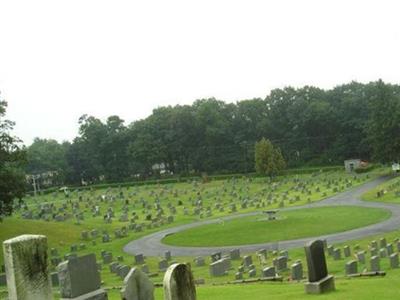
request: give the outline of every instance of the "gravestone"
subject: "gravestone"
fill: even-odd
[[[221,252],[218,252],[211,254],[211,261],[214,262],[220,260],[222,258],[222,254]]]
[[[372,258],[371,256],[370,263],[371,270],[372,272],[376,272],[380,271],[380,258],[377,256],[373,256]]]
[[[171,252],[169,251],[165,251],[164,256],[167,261],[171,260]]]
[[[205,264],[205,259],[202,257],[196,257],[194,261],[195,261],[195,265],[198,267],[206,265]]]
[[[154,285],[145,274],[136,268],[132,268],[124,279],[123,285],[121,291],[121,300],[154,300]]]
[[[113,258],[111,253],[107,253],[102,257],[103,259],[103,264],[107,264],[111,263]]]
[[[346,275],[350,275],[355,274],[358,272],[358,265],[356,260],[352,260],[348,262],[347,262],[345,266],[345,271]]]
[[[365,252],[363,251],[359,251],[358,253],[357,251],[356,257],[357,255],[357,259],[359,263],[364,264],[366,263],[365,254]]]
[[[119,266],[119,264],[115,261],[111,263],[107,266],[110,268],[110,272],[113,273],[117,273],[117,269]]]
[[[165,259],[163,259],[159,261],[158,266],[159,270],[164,272],[165,271],[167,270],[168,266],[168,261]]]
[[[300,263],[296,263],[291,265],[291,279],[294,280],[299,281],[303,279],[303,271],[302,264]]]
[[[384,258],[388,255],[387,254],[386,248],[382,248],[379,250],[379,254],[380,258]]]
[[[388,245],[387,244],[386,238],[382,238],[379,240],[380,248],[384,248]]]
[[[236,260],[240,259],[240,249],[233,249],[229,251],[230,255],[230,259],[235,260]]]
[[[253,264],[252,257],[249,255],[247,255],[243,257],[243,265],[246,267],[251,266],[249,265]]]
[[[143,254],[138,254],[136,255],[135,256],[135,264],[140,265],[145,263],[144,257]]]
[[[305,250],[307,262],[308,270],[308,281],[305,285],[305,289],[306,293],[313,294],[318,294],[334,290],[335,288],[333,275],[328,275],[328,273],[324,251],[324,246],[323,241],[319,240],[315,240],[306,244]]]
[[[141,266],[141,271],[146,274],[149,274],[150,272],[148,265],[145,264]]]
[[[122,278],[123,279],[127,276],[131,269],[130,267],[125,265],[121,265],[118,269],[117,272],[118,276]]]
[[[389,256],[394,253],[393,246],[391,243],[388,243],[386,247],[387,253],[388,257]]]
[[[370,255],[373,256],[377,256],[378,255],[378,251],[377,248],[371,248],[370,251]]]
[[[194,282],[192,273],[189,266],[185,264],[172,264],[168,269],[164,276],[163,284],[164,288],[164,300],[196,300],[196,290]]]
[[[276,272],[275,267],[267,267],[262,270],[262,277],[276,277]]]
[[[276,257],[278,258],[273,259],[273,264],[278,272],[281,271],[283,271],[287,269],[287,257],[283,256]]]
[[[51,287],[51,277],[48,269],[47,240],[46,236],[40,235],[22,235],[3,242],[3,248],[4,260],[6,271],[6,276],[9,299],[28,300],[48,300],[53,299]]]
[[[390,263],[390,267],[393,268],[398,268],[399,266],[399,260],[398,253],[392,253],[389,257]]]
[[[209,267],[210,276],[222,276],[227,274],[226,263],[221,259],[210,264]]]
[[[257,251],[257,254],[260,255],[264,256],[264,257],[266,260],[268,255],[267,254],[267,249],[263,248],[265,249],[261,249]]]
[[[78,298],[80,300],[89,299],[104,300],[108,299],[107,293],[100,287],[101,283],[100,274],[98,271],[97,267],[95,254],[89,254],[84,256],[78,257],[61,263],[57,268],[61,295],[61,299],[74,299]]]
[[[346,245],[346,247],[345,245],[343,249],[344,255],[345,257],[349,257],[351,256],[351,252],[350,247]]]
[[[249,277],[251,278],[256,276],[256,269],[250,269],[248,273]]]
[[[333,252],[333,259],[336,260],[340,260],[341,258],[341,252],[340,248],[335,248]]]

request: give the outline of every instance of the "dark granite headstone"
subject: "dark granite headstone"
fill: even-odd
[[[319,294],[334,290],[335,288],[334,279],[332,275],[328,275],[327,267],[326,262],[324,251],[324,245],[323,241],[319,240],[314,241],[310,242],[306,245],[305,250],[307,260],[308,272],[308,277],[309,281],[305,285],[305,289],[306,293],[313,294]]]
[[[305,250],[307,262],[308,270],[308,276],[309,282],[316,282],[326,277],[328,274],[325,256],[324,251],[324,243],[320,240],[316,240],[306,245]]]

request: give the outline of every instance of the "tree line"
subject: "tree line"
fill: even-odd
[[[266,137],[278,149],[289,167],[341,164],[346,158],[358,158],[383,162],[399,161],[400,148],[400,86],[386,83],[380,80],[366,84],[356,82],[340,85],[328,90],[310,86],[299,88],[288,87],[273,90],[264,99],[258,98],[229,103],[213,98],[196,100],[192,105],[180,105],[155,108],[149,117],[127,124],[119,116],[110,116],[104,121],[89,115],[83,115],[79,120],[79,133],[72,141],[60,143],[54,140],[38,138],[27,148],[26,173],[37,174],[56,170],[57,184],[72,184],[93,183],[102,180],[112,182],[157,176],[161,173],[179,175],[253,172],[255,168],[255,143]]]

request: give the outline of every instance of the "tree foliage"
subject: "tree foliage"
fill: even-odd
[[[22,198],[25,191],[25,176],[23,171],[23,167],[25,162],[25,154],[24,149],[21,148],[19,144],[19,139],[11,135],[10,132],[15,124],[8,120],[4,119],[6,111],[7,102],[3,101],[0,101],[0,214],[9,214],[12,212],[13,200],[17,198]]]
[[[312,165],[342,164],[344,159],[357,158],[387,162],[398,161],[400,150],[400,95],[400,86],[386,84],[381,81],[364,84],[353,82],[338,86],[330,90],[325,90],[310,86],[299,88],[288,87],[273,90],[263,99],[258,98],[239,101],[235,103],[226,103],[214,98],[196,100],[192,105],[182,105],[158,107],[147,118],[125,125],[124,121],[117,116],[111,116],[104,121],[93,116],[85,115],[79,119],[79,134],[72,142],[56,145],[48,139],[46,147],[39,147],[34,142],[29,158],[32,162],[28,170],[33,173],[43,169],[60,168],[64,170],[66,183],[96,182],[102,179],[109,181],[116,181],[159,176],[161,172],[184,175],[207,173],[229,173],[250,172],[256,170],[254,144],[265,136],[277,149],[275,161],[279,162],[277,169],[281,169],[285,161],[289,167]],[[52,146],[54,154],[46,154]],[[163,166],[161,170],[154,166]],[[46,161],[42,160],[46,157],[50,158]]]
[[[268,139],[262,138],[261,140],[255,143],[255,169],[258,174],[272,176],[277,175],[280,171],[284,169],[286,165],[286,163],[280,150],[278,147],[274,147],[272,143]]]

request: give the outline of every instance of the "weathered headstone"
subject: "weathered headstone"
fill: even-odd
[[[100,278],[100,274],[97,269],[96,258],[94,254],[89,254],[84,256],[78,257],[61,263],[57,268],[60,287],[61,299],[73,299],[77,298],[80,300],[89,299],[104,300],[108,299],[107,293],[100,287],[101,282]]]
[[[210,264],[209,267],[210,276],[222,276],[227,274],[226,263],[221,259]]]
[[[372,258],[371,256],[370,263],[371,270],[372,272],[376,272],[380,271],[380,258],[377,256],[373,256]]]
[[[273,263],[277,271],[283,271],[287,269],[287,257],[284,256],[280,256],[274,259],[273,258]]]
[[[143,254],[139,254],[135,255],[135,264],[139,265],[140,264],[144,264],[145,262]]]
[[[198,267],[200,266],[204,266],[205,264],[205,259],[202,257],[196,257],[194,261],[195,261],[195,265]]]
[[[185,264],[172,264],[168,269],[164,276],[163,284],[164,288],[164,300],[196,300],[196,290],[194,282],[192,273],[189,266]]]
[[[265,277],[276,277],[276,272],[275,267],[267,267],[262,270],[262,276]]]
[[[222,258],[222,254],[221,252],[218,252],[211,254],[211,261],[214,262],[220,260]]]
[[[345,271],[346,275],[350,275],[355,274],[358,272],[358,264],[356,260],[352,260],[348,262],[347,262],[345,266]]]
[[[379,242],[380,246],[380,248],[385,248],[387,244],[386,238],[380,238]]]
[[[249,277],[251,278],[256,276],[256,269],[250,269],[248,273]]]
[[[233,249],[229,251],[230,255],[230,259],[235,260],[240,259],[240,249]]]
[[[365,252],[363,251],[359,251],[358,253],[357,251],[356,257],[357,255],[357,259],[359,263],[364,264],[366,263],[365,254]]]
[[[333,252],[333,259],[336,260],[340,260],[341,258],[341,252],[340,248],[335,248]]]
[[[350,247],[346,245],[347,246],[344,246],[343,250],[345,258],[346,257],[350,257],[351,255],[351,251]]]
[[[251,266],[249,265],[253,264],[252,257],[249,255],[247,255],[243,257],[243,265],[246,267]]]
[[[379,254],[380,258],[383,258],[387,257],[387,252],[386,248],[383,248],[379,249]]]
[[[163,259],[159,261],[158,266],[159,270],[164,272],[165,271],[167,270],[168,266],[168,261],[165,259]]]
[[[132,268],[124,279],[123,286],[121,290],[121,300],[154,300],[154,285],[145,274],[136,268]]]
[[[299,281],[303,279],[303,271],[302,264],[300,263],[296,263],[291,265],[291,279],[294,280]]]
[[[310,242],[306,245],[305,250],[307,260],[308,272],[308,281],[305,285],[305,289],[306,293],[313,294],[318,294],[330,291],[335,289],[334,280],[333,276],[328,274],[325,256],[324,251],[324,243],[320,240],[317,240]]]
[[[394,253],[393,246],[391,243],[388,243],[386,247],[387,253],[388,257],[389,256]]]
[[[131,269],[130,267],[126,265],[122,265],[122,267],[121,265],[117,272],[119,277],[123,278],[122,279],[126,277],[130,271]]]
[[[9,299],[24,300],[49,300],[53,298],[51,288],[51,277],[48,269],[47,240],[46,236],[40,235],[22,235],[3,242],[3,249]]]
[[[389,257],[390,263],[390,267],[393,268],[399,268],[399,258],[398,253],[392,253]]]

